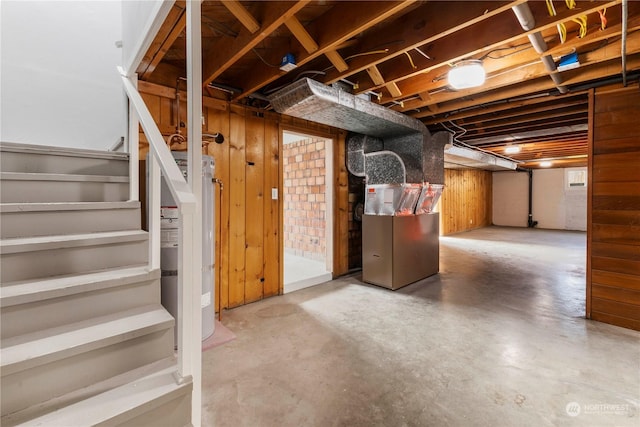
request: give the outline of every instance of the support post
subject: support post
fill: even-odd
[[[185,306],[190,303],[190,333],[189,341],[182,343],[191,347],[190,357],[193,382],[192,405],[192,425],[196,427],[201,426],[201,359],[202,315],[201,303],[202,285],[202,173],[202,60],[201,33],[201,0],[188,0],[186,4],[187,74],[188,166],[188,181],[196,201],[196,207],[192,220],[191,228],[183,227],[184,230],[193,230],[190,242],[192,246],[190,264],[184,266],[191,270],[191,294],[185,296],[190,298],[190,302],[185,302]],[[187,327],[185,322],[183,330]]]
[[[134,106],[129,101],[129,107],[128,140],[125,149],[129,154],[129,180],[130,178],[129,200],[135,201],[139,200],[139,119]],[[130,78],[133,85],[137,90],[138,76],[134,73]]]

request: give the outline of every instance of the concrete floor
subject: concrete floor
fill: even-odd
[[[395,292],[361,283],[358,274],[225,312],[222,322],[238,336],[236,340],[203,353],[203,426],[563,426],[640,426],[640,333],[584,319],[585,233],[490,227],[441,239],[441,273]]]

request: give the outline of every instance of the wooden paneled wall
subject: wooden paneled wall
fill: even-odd
[[[446,235],[483,227],[490,226],[492,222],[491,217],[492,189],[492,173],[488,171],[469,169],[445,169],[445,187],[439,205],[441,234]]]
[[[590,93],[590,115],[592,119],[590,128],[587,236],[587,279],[586,316],[592,319],[625,327],[640,330],[640,125],[638,121],[640,114],[640,91],[636,82],[632,87],[621,89],[603,89]]]
[[[348,272],[348,202],[344,139],[344,132],[330,127],[205,97],[203,101],[204,133],[222,133],[226,139],[223,144],[210,143],[202,152],[214,157],[216,165],[215,175],[223,184],[216,189],[216,310],[234,307],[281,293],[283,288],[282,206],[280,198],[272,200],[272,188],[277,188],[280,196],[283,188],[280,163],[283,129],[332,138],[334,143],[334,277]],[[177,118],[175,89],[140,82],[139,89],[165,138],[176,132]],[[149,149],[143,134],[141,134],[141,160]],[[181,101],[180,122],[186,122],[186,104]],[[174,149],[186,149],[185,145],[176,145]],[[181,127],[181,132],[186,135],[186,127]],[[187,99],[183,94],[181,100]]]

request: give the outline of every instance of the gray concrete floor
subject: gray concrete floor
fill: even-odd
[[[236,340],[203,353],[203,426],[640,426],[640,333],[584,319],[585,289],[585,233],[490,227],[441,239],[441,273],[396,291],[363,284],[358,274],[222,313],[223,323],[237,335]]]

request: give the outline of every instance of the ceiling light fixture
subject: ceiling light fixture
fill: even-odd
[[[521,151],[521,147],[517,145],[509,145],[504,150],[506,154],[515,154],[520,152]]]
[[[551,166],[552,164],[552,162],[548,161],[543,161],[539,163],[539,166],[542,167],[547,168]]]
[[[463,89],[481,86],[485,81],[486,77],[486,73],[483,67],[481,60],[470,59],[457,62],[448,72],[448,84],[455,89]]]

